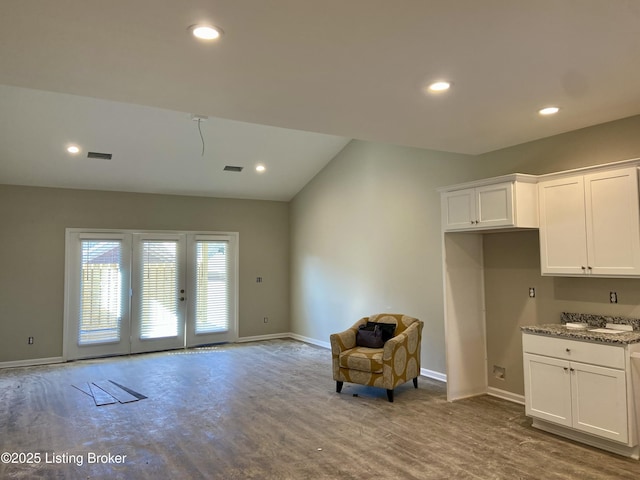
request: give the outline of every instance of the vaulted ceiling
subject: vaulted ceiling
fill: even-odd
[[[400,0],[392,2],[385,0],[3,0],[0,6],[0,183],[285,200],[290,199],[352,138],[462,153],[476,154],[640,113],[640,3],[632,0]],[[225,34],[213,43],[194,40],[187,27],[200,22],[220,26]],[[429,94],[425,86],[442,78],[453,83],[449,92]],[[551,104],[561,108],[555,116],[541,117],[536,111]],[[114,154],[112,160],[86,159],[89,150]],[[69,142],[81,145],[78,156],[70,156],[63,149]],[[225,164],[245,167],[242,173],[222,172]],[[198,125],[190,114],[210,117]],[[267,168],[261,175],[253,169],[259,162]]]

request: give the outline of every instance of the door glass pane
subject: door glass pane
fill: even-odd
[[[196,334],[223,332],[227,331],[229,327],[229,288],[228,241],[196,241],[196,309],[195,330]]]
[[[142,271],[142,279],[140,297],[141,304],[140,339],[151,339],[177,336],[179,327],[178,308],[178,269],[177,258],[178,246],[176,241],[157,241],[143,241],[141,265]]]
[[[103,343],[119,342],[122,313],[122,243],[118,240],[81,240],[80,316],[79,320],[78,345],[85,345]]]

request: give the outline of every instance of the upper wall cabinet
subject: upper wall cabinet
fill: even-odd
[[[538,228],[536,177],[529,175],[516,174],[474,182],[441,188],[442,225],[443,231],[456,231],[479,230],[502,228]]]
[[[543,275],[584,276],[640,276],[640,225],[637,166],[557,177],[539,180],[541,270]]]

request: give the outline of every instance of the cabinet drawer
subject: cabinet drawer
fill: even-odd
[[[523,352],[532,353],[566,360],[586,363],[620,369],[625,369],[625,352],[624,347],[591,343],[537,335],[523,334]]]

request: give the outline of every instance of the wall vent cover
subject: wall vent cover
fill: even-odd
[[[110,160],[112,159],[112,154],[108,153],[92,152],[88,152],[87,154],[87,158],[92,158]]]
[[[224,167],[224,171],[239,172],[241,172],[242,171],[244,167],[238,166],[230,166],[228,165]]]

